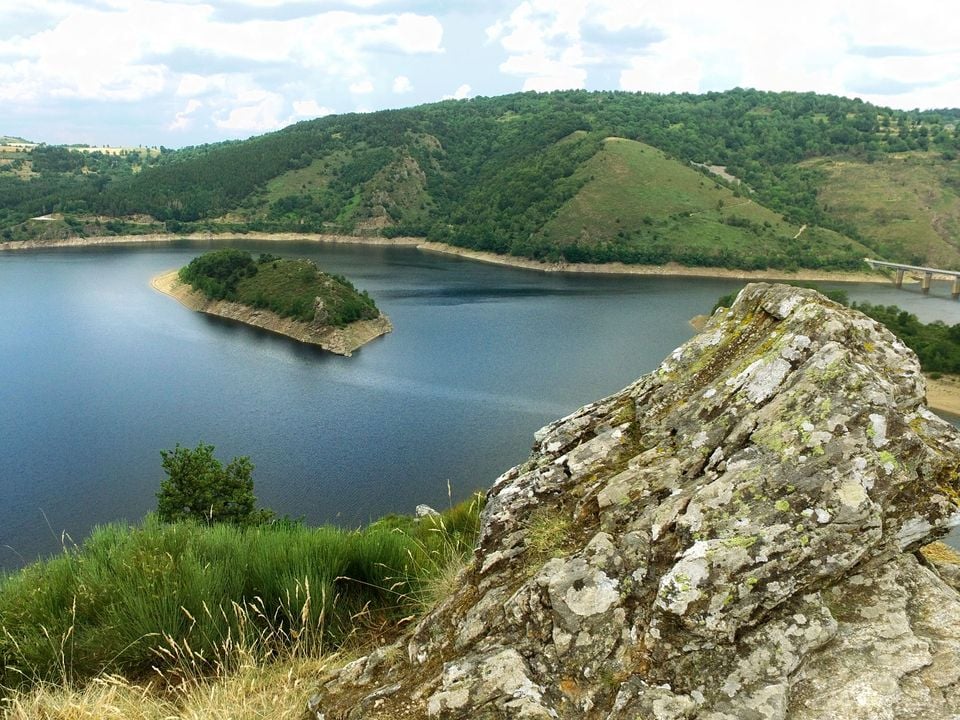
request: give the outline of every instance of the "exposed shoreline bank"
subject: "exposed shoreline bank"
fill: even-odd
[[[159,234],[73,238],[51,241],[13,241],[0,244],[0,251],[32,250],[149,244],[165,244],[182,240],[227,242],[239,239],[272,242],[295,242],[413,247],[423,251],[455,256],[470,260],[533,271],[578,274],[693,277],[769,281],[784,280],[789,281],[854,282],[881,283],[886,281],[882,275],[866,272],[801,270],[794,272],[779,270],[739,270],[715,267],[688,267],[673,263],[661,265],[629,265],[622,263],[545,263],[539,261],[458,247],[414,237],[389,238],[331,234],[246,232],[218,234],[210,233],[194,233],[182,235]]]
[[[928,376],[925,377],[927,388],[927,404],[931,409],[955,415],[960,416],[960,376],[952,375],[944,375],[934,380]]]
[[[289,337],[297,341],[318,346],[330,352],[348,357],[357,349],[376,338],[392,331],[392,326],[388,318],[382,314],[377,319],[356,321],[342,328],[327,326],[319,327],[311,324],[280,316],[270,310],[253,308],[243,304],[221,300],[217,301],[211,300],[179,280],[178,270],[174,269],[151,278],[150,285],[156,290],[175,299],[189,309],[211,315],[236,321]]]

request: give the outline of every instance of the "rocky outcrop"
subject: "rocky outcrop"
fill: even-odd
[[[759,284],[746,287],[730,310],[719,310],[702,332],[632,386],[538,431],[531,459],[501,476],[488,493],[476,557],[461,577],[462,585],[400,641],[353,662],[325,680],[309,707],[314,718],[551,718],[755,720],[779,718],[955,718],[960,712],[960,597],[915,550],[958,522],[959,432],[924,408],[924,381],[914,355],[882,326],[811,291]]]
[[[155,289],[176,299],[190,309],[243,323],[287,336],[301,342],[316,345],[327,351],[346,356],[372,340],[392,331],[392,326],[388,318],[381,314],[378,318],[353,322],[343,327],[337,327],[326,324],[327,313],[323,308],[323,302],[317,298],[318,320],[308,323],[281,316],[271,311],[224,300],[211,300],[179,279],[177,269],[152,278],[151,284]]]

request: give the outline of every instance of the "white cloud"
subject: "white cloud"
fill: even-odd
[[[470,97],[472,88],[469,84],[462,84],[450,95],[444,95],[442,99],[447,100],[453,99],[460,100]]]
[[[349,88],[350,93],[355,94],[368,94],[374,92],[374,85],[368,78],[351,84]]]
[[[401,75],[395,77],[392,84],[392,91],[397,94],[401,94],[409,92],[413,90],[412,84],[408,77]]]
[[[955,4],[947,0],[929,0],[908,9],[874,0],[807,0],[803,3],[771,3],[767,0],[740,0],[736,3],[622,1],[618,0],[525,0],[486,28],[486,41],[497,43],[508,53],[499,70],[521,79],[523,89],[589,87],[593,68],[616,69],[622,89],[664,92],[725,89],[736,85],[771,90],[811,90],[823,93],[864,96],[871,101],[903,107],[956,106],[960,71],[960,33],[956,33]],[[617,42],[632,35],[635,43]],[[606,42],[589,42],[597,34]],[[878,90],[867,94],[862,88]]]
[[[176,96],[185,97],[195,97],[218,91],[223,91],[230,82],[224,73],[206,76],[192,73],[185,73],[181,75],[176,91]]]
[[[487,29],[487,41],[498,41],[509,54],[508,58],[500,67],[502,72],[524,78],[523,90],[545,90],[579,88],[584,86],[588,74],[583,66],[587,62],[580,39],[580,26],[586,17],[588,0],[527,0],[516,7],[506,22],[499,21]]]
[[[286,123],[286,119],[283,115],[284,99],[281,94],[260,90],[253,90],[238,96],[236,106],[230,109],[222,110],[214,114],[213,119],[216,126],[224,130],[251,132],[262,132],[280,128]]]
[[[702,87],[703,67],[701,61],[691,54],[677,52],[672,48],[659,48],[656,53],[634,56],[630,61],[629,66],[620,73],[619,85],[622,90],[665,93],[674,92],[698,92]]]
[[[192,53],[217,59],[219,67],[234,62],[250,64],[289,64],[332,78],[357,79],[367,75],[376,54],[386,51],[414,54],[442,52],[443,27],[433,16],[406,13],[374,14],[352,10],[320,11],[311,16],[288,20],[249,20],[231,23],[218,18],[212,3],[168,2],[157,0],[115,0],[91,6],[72,0],[47,4],[56,7],[46,30],[0,42],[0,100],[40,103],[45,97],[70,97],[97,100],[137,101],[171,90],[183,98],[223,89],[223,78],[192,72],[177,74],[164,63],[174,53]],[[378,3],[354,2],[354,8],[371,8]],[[281,4],[268,0],[268,6]]]
[[[311,99],[309,100],[296,100],[292,102],[293,110],[293,114],[289,121],[293,122],[300,119],[320,117],[333,114],[333,110],[327,107],[319,105],[316,100]]]
[[[202,107],[202,103],[196,99],[190,99],[184,109],[176,114],[175,118],[168,127],[169,130],[176,131],[182,131],[188,129],[191,124],[191,115]]]

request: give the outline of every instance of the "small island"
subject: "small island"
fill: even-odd
[[[256,260],[249,252],[233,249],[223,249],[200,255],[183,268],[164,273],[152,279],[151,284],[155,289],[174,298],[192,310],[233,320],[281,334],[346,357],[366,343],[393,330],[389,319],[381,313],[365,291],[358,291],[345,277],[321,272],[313,262],[303,259],[285,259],[263,253]]]

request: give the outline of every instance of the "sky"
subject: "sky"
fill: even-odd
[[[48,143],[179,147],[260,134],[320,115],[404,107],[441,100],[573,88],[654,92],[703,92],[742,87],[837,94],[902,109],[960,107],[960,9],[955,0],[924,0],[912,4],[887,0],[656,0],[485,0],[0,0],[0,133]]]

